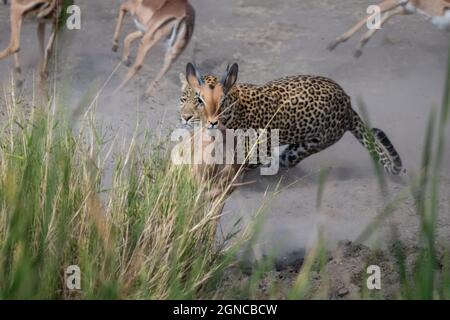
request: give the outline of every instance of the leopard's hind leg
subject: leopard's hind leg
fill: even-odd
[[[280,166],[283,168],[289,168],[294,167],[303,160],[308,157],[323,150],[330,145],[323,145],[319,139],[310,139],[312,140],[302,142],[297,144],[290,144],[283,152],[280,157]]]

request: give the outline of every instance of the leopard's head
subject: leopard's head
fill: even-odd
[[[200,124],[201,120],[200,116],[202,105],[195,92],[189,85],[184,74],[180,74],[180,79],[182,87],[182,94],[180,98],[180,121],[181,127],[188,129],[192,129],[196,125]]]

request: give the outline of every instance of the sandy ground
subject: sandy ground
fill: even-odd
[[[419,16],[399,17],[387,25],[368,45],[363,56],[357,60],[352,54],[357,42],[353,39],[333,52],[325,50],[328,43],[355,23],[371,2],[367,0],[304,0],[191,0],[197,11],[197,24],[193,40],[188,48],[166,77],[156,97],[140,103],[139,98],[161,64],[164,47],[160,45],[150,53],[140,74],[116,97],[109,97],[110,93],[127,71],[125,66],[119,67],[106,87],[97,107],[97,117],[110,134],[120,134],[125,144],[133,132],[138,119],[146,129],[167,133],[177,125],[180,88],[178,77],[188,61],[194,61],[203,68],[222,73],[223,66],[234,61],[240,63],[240,82],[262,83],[284,75],[297,74],[317,74],[331,77],[343,86],[354,102],[354,108],[358,110],[357,99],[363,98],[372,124],[385,130],[401,155],[408,173],[404,177],[405,182],[419,169],[425,132],[430,111],[440,106],[443,90],[449,34],[436,29]],[[248,175],[249,180],[258,180],[254,184],[237,189],[227,203],[221,229],[226,233],[238,219],[243,218],[241,227],[248,222],[260,206],[267,191],[273,190],[281,179],[280,192],[269,200],[264,212],[264,222],[253,256],[259,257],[275,250],[282,261],[297,258],[316,240],[319,226],[331,248],[341,240],[354,240],[382,209],[386,201],[381,195],[368,154],[351,135],[347,134],[340,142],[327,150],[307,159],[296,168],[273,177],[260,177],[256,171]],[[77,0],[82,10],[82,31],[66,31],[65,46],[60,55],[58,79],[70,96],[71,105],[75,106],[87,90],[93,86],[101,87],[119,63],[119,55],[111,51],[111,40],[120,0],[97,1]],[[407,197],[367,244],[373,247],[388,246],[392,227],[398,229],[401,239],[412,244],[417,240],[418,219],[414,212],[413,200]],[[450,239],[450,156],[446,155],[440,202],[439,241],[448,243]],[[34,25],[29,23],[24,27],[22,54],[26,80],[25,87],[30,88],[34,67],[38,60]],[[0,48],[6,47],[9,33],[7,6],[0,6]],[[319,171],[324,168],[330,169],[321,207],[316,206]],[[12,59],[0,61],[0,80],[6,85],[10,75]],[[395,197],[405,185],[401,181],[389,181],[390,198]],[[128,18],[124,31],[131,31],[135,27]]]

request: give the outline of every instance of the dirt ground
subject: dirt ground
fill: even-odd
[[[120,0],[96,1],[76,0],[82,11],[82,31],[65,31],[64,48],[59,56],[58,80],[70,95],[71,106],[75,106],[92,86],[99,87],[113,74],[101,96],[96,110],[97,118],[111,135],[119,134],[126,145],[139,119],[145,128],[166,134],[177,125],[180,88],[178,77],[188,61],[195,61],[202,69],[221,73],[226,63],[239,62],[241,82],[262,83],[285,75],[300,74],[316,74],[330,77],[342,85],[353,100],[355,110],[359,110],[358,99],[364,100],[372,124],[386,132],[402,157],[407,173],[399,180],[389,180],[389,199],[395,197],[419,169],[425,133],[430,111],[439,107],[442,99],[449,39],[449,34],[436,29],[419,16],[397,17],[369,42],[362,57],[356,60],[352,55],[357,43],[355,38],[330,53],[326,48],[328,43],[356,22],[372,0],[226,0],[191,0],[197,12],[197,24],[192,42],[163,81],[161,89],[154,98],[139,103],[140,97],[161,64],[164,47],[160,45],[148,55],[145,65],[137,77],[116,98],[109,95],[128,70],[123,64],[113,73],[119,62],[119,55],[111,51],[111,41]],[[257,183],[239,188],[227,202],[222,221],[222,232],[227,233],[239,218],[243,227],[247,224],[269,194],[270,198],[263,213],[264,222],[253,252],[254,259],[275,251],[280,261],[296,261],[317,240],[319,229],[332,250],[342,240],[354,241],[383,208],[387,200],[381,195],[369,156],[352,135],[347,134],[340,142],[323,152],[307,159],[296,168],[272,177],[260,177],[257,171],[249,173],[247,179]],[[407,197],[366,244],[372,248],[389,248],[392,228],[398,230],[401,241],[416,246],[419,221],[411,198]],[[443,243],[450,243],[450,155],[446,154],[439,207],[441,211],[438,223],[438,240]],[[26,91],[31,89],[34,67],[38,60],[34,25],[29,23],[24,27],[22,52]],[[9,33],[8,8],[0,5],[0,49],[6,46]],[[330,169],[321,206],[316,206],[319,172],[326,167]],[[10,76],[12,58],[0,62],[0,82],[7,84]],[[123,34],[134,29],[132,19],[128,19]],[[271,193],[281,180],[279,192],[271,198]]]

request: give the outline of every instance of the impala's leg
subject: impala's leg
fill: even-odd
[[[21,87],[23,83],[21,77],[21,66],[19,53],[20,45],[20,33],[22,21],[22,16],[23,12],[21,8],[15,7],[11,9],[11,38],[10,42],[9,47],[0,53],[0,59],[4,58],[12,54],[14,55],[14,63],[15,83],[17,87]]]
[[[346,41],[350,38],[360,29],[366,24],[371,15],[367,15],[366,17],[361,20],[354,26],[349,30],[340,36],[333,42],[328,46],[328,50],[333,50],[341,43]],[[393,9],[401,5],[400,4],[397,0],[386,0],[381,3],[377,6],[380,8],[380,12],[382,13]]]
[[[42,66],[40,71],[42,79],[46,79],[47,75],[47,71],[49,58],[52,51],[57,31],[57,25],[53,23],[53,28],[49,40],[45,49],[45,53],[44,53]]]
[[[21,74],[21,68],[20,57],[18,53],[16,53],[15,52],[14,57],[15,73],[17,74]]]
[[[400,6],[396,8],[385,13],[382,18],[380,22],[380,26],[382,27],[388,20],[397,15],[402,15],[406,14],[406,9],[402,6]],[[379,29],[371,29],[366,32],[362,37],[359,44],[356,53],[355,51],[355,56],[358,57],[362,54],[362,50],[363,48],[367,43],[370,39]]]
[[[360,57],[362,54],[362,50],[367,43],[370,39],[379,29],[371,29],[365,33],[361,39],[357,49],[354,54],[356,58]],[[380,22],[381,26],[382,26],[391,18],[397,15],[401,15],[406,14],[406,11],[404,7],[400,6],[398,7],[385,13],[382,18]]]
[[[156,19],[159,23],[158,25],[151,24],[152,26],[142,39],[138,49],[136,59],[133,65],[130,69],[124,80],[120,85],[115,91],[116,93],[125,86],[128,82],[141,68],[145,58],[148,52],[161,38],[169,33],[173,25],[172,23],[160,23],[164,20],[170,21],[171,18],[168,19]],[[161,27],[159,26],[164,25]]]
[[[121,29],[123,24],[123,20],[126,13],[132,10],[133,4],[130,0],[129,2],[124,3],[120,6],[118,20],[113,38],[113,44],[112,51],[116,52],[118,50],[119,44],[119,38]]]
[[[124,46],[122,56],[122,61],[125,65],[130,66],[131,63],[130,62],[129,58],[131,46],[134,41],[142,37],[143,35],[144,34],[140,31],[137,31],[130,34],[125,38],[124,42]]]
[[[39,71],[42,72],[44,56],[45,54],[45,43],[44,45],[45,39],[45,32],[46,24],[42,22],[38,23],[37,33],[39,50],[41,60],[39,66]]]
[[[21,75],[21,71],[20,57],[18,53],[15,53],[14,56],[14,62],[15,68],[14,66],[15,79],[15,83],[16,87],[21,87],[23,83],[23,81]]]
[[[190,34],[187,29],[186,22],[182,21],[178,26],[175,26],[172,32],[177,32],[174,42],[168,49],[166,53],[163,66],[155,78],[150,84],[146,92],[146,96],[150,96],[160,80],[161,80],[168,71],[172,65],[176,60],[182,53],[187,46],[189,42],[190,38],[189,36]]]
[[[7,48],[0,52],[0,60],[14,54],[18,53],[20,49],[20,35],[24,10],[20,7],[11,5],[10,21],[11,25],[11,36],[9,45]]]
[[[37,18],[40,19],[47,17],[54,11],[56,6],[58,5],[58,1],[56,0],[54,0],[50,3],[45,3],[45,5],[43,8],[42,7],[40,12],[37,16]]]

